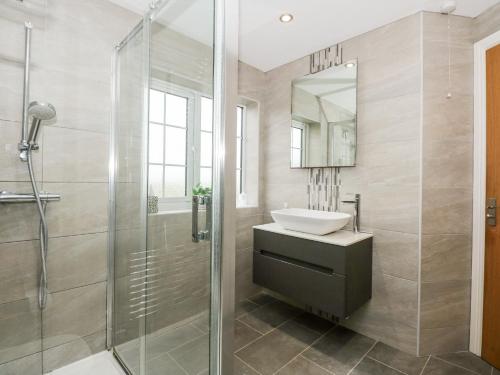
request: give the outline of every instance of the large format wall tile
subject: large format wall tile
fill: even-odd
[[[41,349],[41,316],[36,297],[3,304],[0,305],[0,340],[0,363],[11,361],[40,351]]]
[[[0,155],[0,181],[30,181],[28,170],[27,163],[21,161],[19,157],[18,145],[21,137],[21,123],[17,122],[5,121],[0,121],[0,149],[2,153]],[[42,172],[41,156],[39,152],[35,152],[33,158],[35,179],[41,180]],[[43,148],[42,140],[40,138],[38,144]],[[0,189],[3,189],[2,183],[0,183]]]
[[[44,190],[61,195],[61,201],[50,203],[47,209],[47,215],[48,225],[50,229],[49,236],[56,237],[70,235],[102,232],[107,231],[108,225],[108,183],[43,183]]]
[[[45,182],[108,182],[108,149],[109,140],[107,136],[99,133],[55,127],[46,127],[43,134],[44,138],[43,153],[43,178]]]
[[[38,292],[38,287],[40,267],[39,258],[39,241],[23,241],[19,242],[0,244],[0,257],[1,255],[0,270],[0,303],[10,302],[36,296]]]
[[[106,336],[106,331],[101,331],[91,335],[82,337],[70,342],[48,349],[43,352],[43,360],[44,374],[66,365],[84,358],[101,351],[105,350]]]
[[[21,374],[26,375],[40,375],[42,372],[42,357],[40,352],[35,354],[29,355],[0,365],[0,374],[5,375],[17,375]]]
[[[496,4],[490,8],[485,11],[473,20],[473,36],[474,42],[478,41],[492,34],[500,29],[500,4]]]
[[[83,287],[68,290],[49,294],[47,306],[43,313],[43,333],[44,331],[43,344],[44,350],[51,348],[58,345],[70,342],[97,332],[105,330],[106,326],[106,283],[103,282]]]
[[[49,238],[48,268],[48,289],[52,292],[78,287],[105,281],[107,277],[108,237],[108,232],[93,234],[53,238]]]
[[[437,354],[458,352],[467,350],[469,346],[469,326],[468,324],[464,326],[449,326],[441,328],[420,329],[420,342],[419,355]]]

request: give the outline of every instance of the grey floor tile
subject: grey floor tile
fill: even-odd
[[[260,375],[255,371],[238,358],[236,357],[235,356],[234,363],[234,375]]]
[[[427,365],[424,370],[423,375],[471,375],[471,372],[460,367],[458,367],[438,359],[432,357],[429,361]]]
[[[0,375],[40,375],[42,372],[42,357],[40,353],[36,353],[19,359],[2,364],[0,364]]]
[[[238,318],[247,313],[254,310],[259,307],[259,305],[249,300],[243,300],[236,304],[235,310],[235,314],[236,318]]]
[[[493,368],[493,370],[492,375],[500,375],[500,369]]]
[[[300,310],[281,301],[275,301],[250,312],[241,318],[240,320],[263,334],[267,333],[284,322],[300,314]]]
[[[234,346],[235,352],[251,342],[262,336],[262,335],[253,329],[242,323],[238,321],[235,321],[234,330],[235,328],[234,339]]]
[[[198,329],[190,325],[186,325],[162,332],[158,332],[152,335],[146,336],[146,349],[150,360],[158,356],[160,356],[190,341],[203,335],[203,333]]]
[[[175,361],[190,375],[196,375],[209,367],[209,335],[206,334],[170,352],[170,354]]]
[[[402,375],[404,374],[370,358],[365,357],[360,364],[356,366],[354,370],[351,373],[351,375]]]
[[[201,316],[193,321],[192,324],[194,326],[201,331],[205,333],[208,333],[209,331],[209,314],[207,313],[203,313]]]
[[[334,323],[325,319],[319,317],[313,314],[307,313],[303,313],[294,319],[296,322],[322,334],[326,332],[334,326]]]
[[[273,374],[299,354],[310,345],[321,335],[292,321],[289,321],[278,328],[249,345],[236,353],[237,356],[263,375]]]
[[[339,325],[317,342],[302,355],[318,364],[329,371],[333,372],[337,375],[343,375],[348,373],[372,347],[375,341],[367,337],[356,333]]]
[[[185,375],[184,370],[167,354],[163,355],[155,358],[147,362],[147,375]]]
[[[249,298],[247,299],[250,301],[256,304],[261,306],[277,301],[277,299],[268,294],[264,293],[260,293],[256,295]]]
[[[456,353],[447,354],[436,356],[437,357],[448,362],[470,370],[482,375],[491,375],[491,366],[479,357],[469,352],[460,352]]]
[[[395,349],[383,343],[378,342],[373,349],[369,352],[368,356],[378,361],[388,365],[409,375],[419,375],[424,367],[428,357],[417,357]]]
[[[299,375],[297,374],[304,375],[327,375],[331,374],[320,367],[316,364],[300,356],[292,361],[276,373],[279,375]]]

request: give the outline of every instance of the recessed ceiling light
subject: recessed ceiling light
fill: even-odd
[[[355,63],[351,62],[349,63],[347,63],[346,66],[347,68],[351,68],[355,66]]]
[[[280,15],[279,20],[283,23],[288,23],[292,21],[294,17],[293,16],[292,14],[287,13]]]

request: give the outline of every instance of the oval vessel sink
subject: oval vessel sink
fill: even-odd
[[[340,230],[349,222],[351,215],[346,213],[321,211],[295,208],[290,208],[288,209],[284,209],[271,211],[271,215],[275,222],[282,226],[285,229],[318,235],[323,235]]]

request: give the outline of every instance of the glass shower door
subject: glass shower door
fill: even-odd
[[[113,315],[110,324],[110,335],[115,355],[132,374],[209,374],[210,341],[211,249],[212,128],[214,72],[213,66],[214,0],[173,0],[159,3],[117,49],[115,68],[115,99],[112,166],[114,179],[112,183],[111,243],[113,250]]]

